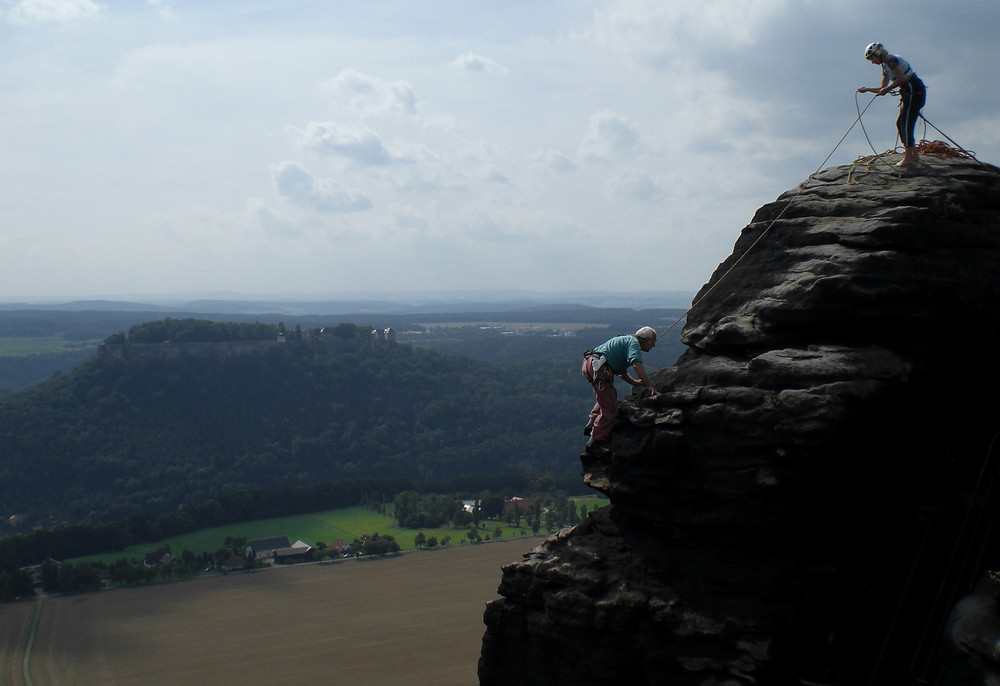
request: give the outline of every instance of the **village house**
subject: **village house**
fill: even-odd
[[[219,569],[225,572],[235,571],[242,569],[246,566],[246,559],[231,553],[230,556],[219,564]]]
[[[247,546],[245,556],[248,560],[253,559],[261,561],[273,560],[275,555],[276,551],[291,548],[287,536],[258,539],[249,542]]]
[[[279,549],[274,552],[274,562],[280,564],[286,564],[311,560],[313,547],[301,540],[297,540],[291,547]]]
[[[146,554],[143,563],[145,567],[150,568],[163,565],[168,565],[175,560],[170,552],[165,549],[160,549]]]
[[[525,513],[529,512],[534,506],[536,502],[548,497],[550,494],[546,492],[532,494],[530,497],[524,498],[515,496],[504,502],[504,513],[511,512],[516,508],[521,512]]]

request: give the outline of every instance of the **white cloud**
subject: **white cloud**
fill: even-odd
[[[388,81],[350,69],[345,69],[327,83],[326,88],[336,101],[345,103],[354,111],[366,114],[382,114],[395,113],[414,114],[416,110],[416,99],[412,85],[403,81]]]
[[[814,2],[779,0],[581,0],[577,2],[472,3],[455,13],[448,3],[386,0],[332,13],[323,3],[64,0],[0,0],[0,240],[4,255],[0,289],[4,296],[262,288],[289,291],[429,287],[630,288],[627,272],[608,273],[597,285],[588,270],[558,266],[592,261],[591,237],[628,235],[633,241],[602,243],[602,260],[631,263],[657,276],[650,288],[697,289],[726,256],[753,211],[810,175],[855,119],[855,88],[877,82],[878,72],[860,56],[865,44],[879,39],[910,61],[930,88],[926,116],[986,163],[1000,160],[1000,93],[971,86],[966,65],[997,62],[995,0],[905,0]],[[865,128],[879,152],[894,145],[895,102],[881,97],[864,116]],[[871,151],[857,126],[828,164],[848,164]]]
[[[405,159],[395,155],[384,145],[376,132],[362,125],[340,125],[333,122],[311,122],[303,129],[288,127],[301,146],[315,152],[343,157],[361,166],[381,166]]]
[[[510,185],[510,179],[504,171],[494,166],[490,166],[484,173],[483,176],[484,180],[490,183],[496,183],[506,185]]]
[[[608,161],[628,154],[636,150],[639,144],[640,136],[638,127],[630,122],[625,117],[610,110],[604,110],[591,115],[589,127],[579,147],[579,155],[586,159],[602,161]]]
[[[319,212],[336,213],[364,211],[372,209],[373,205],[372,200],[359,190],[346,189],[331,179],[315,179],[306,169],[294,162],[286,161],[276,166],[272,172],[274,187],[276,194],[295,206],[314,210]]]
[[[577,164],[569,157],[561,152],[553,150],[548,150],[541,156],[541,165],[550,171],[562,174],[573,172],[577,169]]]
[[[761,0],[751,3],[744,0],[706,0],[663,3],[646,0],[621,0],[605,3],[595,14],[594,30],[599,41],[648,65],[660,68],[669,68],[681,63],[702,63],[716,51],[729,52],[754,46],[762,35],[762,30],[773,17],[787,10],[788,0]]]
[[[646,173],[629,172],[616,175],[608,181],[608,192],[614,198],[651,203],[666,199],[667,193],[663,183]]]
[[[8,21],[17,24],[42,23],[61,23],[97,15],[100,11],[100,7],[90,0],[22,0],[7,12]]]
[[[452,66],[464,71],[489,73],[490,74],[504,75],[508,74],[510,70],[492,59],[470,52],[466,52],[458,57],[452,62]]]
[[[175,18],[172,10],[165,0],[148,0],[149,4],[165,19],[173,19]]]
[[[435,163],[418,165],[404,169],[401,173],[393,176],[391,180],[393,188],[397,191],[432,197],[436,194],[443,193],[452,193],[469,191],[470,183],[468,176],[462,172],[441,162]]]
[[[274,239],[297,239],[304,235],[301,225],[288,220],[280,216],[270,208],[263,205],[253,207],[255,215],[257,221],[262,228],[265,236]]]

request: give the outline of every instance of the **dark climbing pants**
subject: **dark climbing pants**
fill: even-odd
[[[904,147],[915,147],[914,132],[916,121],[926,101],[926,89],[924,83],[914,74],[900,89],[900,111],[896,123],[898,134]]]

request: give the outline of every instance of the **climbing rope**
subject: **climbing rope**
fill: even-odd
[[[965,149],[923,116],[921,113],[920,118],[923,122],[923,135],[916,147],[918,154],[955,157],[970,159],[988,168],[995,173],[1000,173],[996,167],[978,160],[974,152]],[[875,149],[864,127],[858,102],[858,93],[854,94],[859,123],[873,155],[860,157],[852,165],[848,178],[848,184],[857,184],[855,170],[859,165],[864,165],[865,174],[871,172],[873,164],[878,160],[886,165],[890,170],[897,174],[897,178],[901,177],[901,172],[882,158],[886,155],[898,153],[899,137],[897,133],[893,149],[880,154]],[[931,141],[927,140],[927,131],[928,125],[949,141],[951,145],[938,140]],[[898,92],[894,90],[889,93],[894,97],[898,97]]]
[[[861,157],[853,163],[847,179],[847,184],[857,184],[855,170],[860,165],[864,165],[864,175],[871,172],[876,162],[882,162],[900,178],[900,169],[882,159],[884,155],[895,153],[898,145],[891,150],[880,154],[876,152],[866,131],[862,119],[863,115],[878,96],[874,95],[862,111],[858,102],[858,94],[855,93],[857,117],[820,165],[799,187],[795,194],[787,201],[782,209],[771,221],[764,230],[732,265],[699,297],[693,301],[691,306],[656,338],[661,338],[683,321],[693,309],[712,293],[769,232],[774,225],[804,190],[808,184],[830,159],[856,125],[859,124],[874,155]],[[999,174],[1000,170],[995,167],[977,159],[974,153],[963,148],[930,122],[921,113],[920,117],[924,123],[924,135],[917,147],[918,154],[959,157],[971,159]],[[953,147],[941,141],[926,141],[927,126],[931,127],[952,143]],[[897,95],[896,91],[891,91],[892,96]],[[900,140],[897,134],[896,143]]]
[[[895,153],[898,146],[898,135],[893,150],[880,154],[874,148],[863,125],[862,116],[878,96],[874,96],[862,111],[855,94],[857,117],[820,165],[803,183],[761,233],[732,265],[699,297],[694,300],[689,308],[657,337],[662,338],[687,317],[689,313],[715,290],[719,285],[763,239],[816,175],[833,155],[856,124],[860,124],[865,137],[874,155],[860,158],[853,163],[847,179],[847,184],[858,183],[853,180],[854,168],[863,163],[867,174],[878,161],[884,164],[895,173],[899,175],[899,169],[884,160],[883,155]],[[974,160],[1000,174],[998,168],[976,159],[975,153],[963,148],[920,114],[924,124],[924,135],[917,147],[918,154],[964,158]],[[995,443],[1000,435],[999,433],[990,444],[962,525],[960,536],[964,533],[976,497],[979,493],[984,473]],[[897,607],[884,643],[872,671],[870,684],[874,684],[890,636],[901,608]],[[935,602],[935,607],[941,596],[947,575],[956,559],[958,551],[957,540]],[[903,592],[904,596],[912,580],[917,563],[923,553],[924,540],[918,550]],[[927,125],[934,129],[949,141],[952,145],[937,140],[931,141],[926,140]],[[911,667],[911,673],[919,656],[919,647]],[[925,635],[931,623],[928,619],[928,625],[924,627]],[[801,684],[813,683],[799,680]],[[921,637],[921,647],[925,640]]]
[[[875,149],[868,135],[861,118],[862,112],[859,108],[858,97],[858,93],[855,91],[855,102],[858,113],[858,121],[867,142],[874,155],[871,157],[864,157],[860,158],[853,163],[851,171],[848,177],[848,184],[857,183],[852,181],[852,176],[855,166],[863,161],[866,165],[866,173],[871,170],[872,164],[877,160],[885,164],[888,168],[899,176],[899,170],[884,160],[883,156],[895,151],[895,145],[893,150],[880,154]],[[877,96],[876,94],[868,104],[869,107]],[[897,91],[890,91],[891,95],[896,96]],[[898,144],[898,134],[896,140]]]
[[[784,214],[794,201],[805,189],[810,180],[822,169],[846,138],[855,125],[859,123],[863,114],[874,101],[874,97],[863,110],[858,112],[858,116],[818,167],[799,187],[795,194],[787,201],[782,209],[771,221],[764,230],[743,253],[705,292],[702,296],[693,301],[691,306],[666,329],[661,333],[656,338],[661,338],[668,333],[679,323],[723,281],[757,245],[768,233],[774,225]]]
[[[969,159],[975,159],[975,153],[960,148],[956,148],[938,140],[931,141],[921,140],[917,147],[918,154],[943,156],[958,157]]]

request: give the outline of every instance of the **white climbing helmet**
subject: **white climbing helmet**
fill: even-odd
[[[874,56],[881,57],[886,54],[886,51],[882,44],[878,42],[873,42],[866,47],[865,54],[865,59],[869,59]]]

